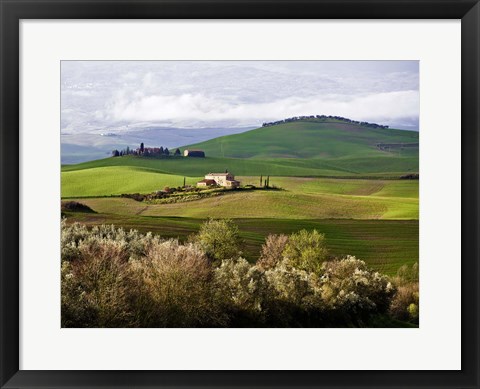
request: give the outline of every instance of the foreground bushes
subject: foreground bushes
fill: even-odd
[[[175,240],[163,240],[150,234],[145,235],[108,226],[95,227],[90,230],[79,224],[67,225],[62,222],[62,327],[279,327],[368,326],[370,319],[375,316],[388,314],[402,320],[418,321],[418,282],[415,300],[410,281],[404,276],[398,288],[385,276],[368,268],[364,262],[350,256],[340,259],[331,258],[325,244],[325,237],[316,231],[303,231],[290,235],[272,235],[267,238],[257,264],[253,265],[241,257],[238,229],[230,220],[210,220],[203,225],[199,233],[191,238],[189,243],[181,244]]]
[[[213,297],[213,289],[209,286],[213,282],[211,267],[203,252],[198,247],[191,244],[181,245],[176,241],[170,240],[155,245],[151,247],[144,258],[130,261],[130,275],[133,288],[131,310],[135,313],[141,327],[183,327],[206,326],[223,326],[227,321]]]
[[[394,279],[395,284],[398,286],[398,290],[390,306],[390,314],[395,318],[402,321],[407,321],[415,324],[419,324],[419,271],[418,264],[416,263],[409,267],[406,265],[402,266],[398,271],[396,276]]]

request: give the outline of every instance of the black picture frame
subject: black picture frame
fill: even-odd
[[[46,388],[171,387],[186,388],[211,387],[260,388],[273,387],[296,388],[302,387],[339,388],[479,388],[479,236],[479,138],[480,6],[477,0],[221,0],[102,0],[95,1],[65,0],[0,0],[1,24],[1,57],[0,200],[1,321],[0,344],[1,349],[0,388]],[[461,347],[462,367],[460,371],[27,371],[19,370],[19,109],[19,20],[24,19],[178,19],[188,19],[402,19],[461,19],[462,141],[461,171],[462,189],[462,272],[461,281],[462,339]],[[438,352],[442,352],[441,339],[438,339]]]

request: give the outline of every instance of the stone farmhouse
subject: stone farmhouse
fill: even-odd
[[[222,186],[228,188],[235,188],[240,186],[240,182],[235,179],[234,175],[228,172],[223,173],[209,173],[205,175],[205,179],[197,182],[197,187],[207,187],[215,185]]]
[[[188,150],[184,150],[184,156],[186,157],[190,157],[205,158],[205,152],[202,150],[194,150],[186,149]]]

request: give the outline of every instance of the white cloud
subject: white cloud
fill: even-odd
[[[78,90],[72,89],[70,90],[66,90],[63,94],[63,96],[64,98],[68,96],[79,97],[90,97],[94,95],[94,92],[90,90],[84,89]]]
[[[128,72],[123,74],[122,73],[121,77],[123,80],[128,81],[136,80],[138,76],[137,73],[133,72]]]
[[[418,63],[414,61],[235,61],[198,62],[178,61],[63,61],[62,66],[62,127],[72,132],[86,132],[124,126],[137,127],[153,125],[200,127],[222,126],[226,127],[257,126],[263,121],[284,119],[292,116],[318,114],[338,115],[357,120],[364,120],[387,124],[394,123],[405,128],[417,128],[419,112]]]
[[[154,80],[154,74],[151,72],[149,72],[145,74],[142,80],[143,86],[144,88],[148,88],[152,86],[153,78]]]
[[[264,121],[281,119],[294,116],[316,114],[337,115],[359,120],[386,122],[397,121],[403,118],[418,118],[419,102],[419,92],[412,90],[408,91],[390,92],[356,96],[332,95],[322,95],[307,97],[292,97],[274,100],[267,103],[241,103],[217,98],[199,93],[195,94],[141,96],[137,98],[124,92],[117,93],[113,99],[107,104],[105,115],[106,119],[112,122],[166,122],[172,125],[189,126],[201,125],[205,123],[228,124],[237,126],[254,125]]]

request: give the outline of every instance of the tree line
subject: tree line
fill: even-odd
[[[373,128],[378,128],[387,129],[390,127],[387,125],[382,125],[374,123],[370,123],[365,121],[357,121],[349,119],[344,117],[339,116],[313,115],[308,116],[298,116],[272,122],[264,122],[261,127],[267,127],[282,124],[294,122],[298,121],[302,121],[323,122],[329,119],[345,122],[350,124],[354,124],[366,127]]]
[[[143,141],[139,148],[133,149],[127,146],[125,149],[120,150],[116,149],[112,151],[112,157],[119,157],[129,155],[148,157],[159,158],[172,156],[171,151],[166,147],[161,146],[159,147],[145,147]],[[181,156],[181,152],[179,148],[178,148],[173,152],[173,156]]]

